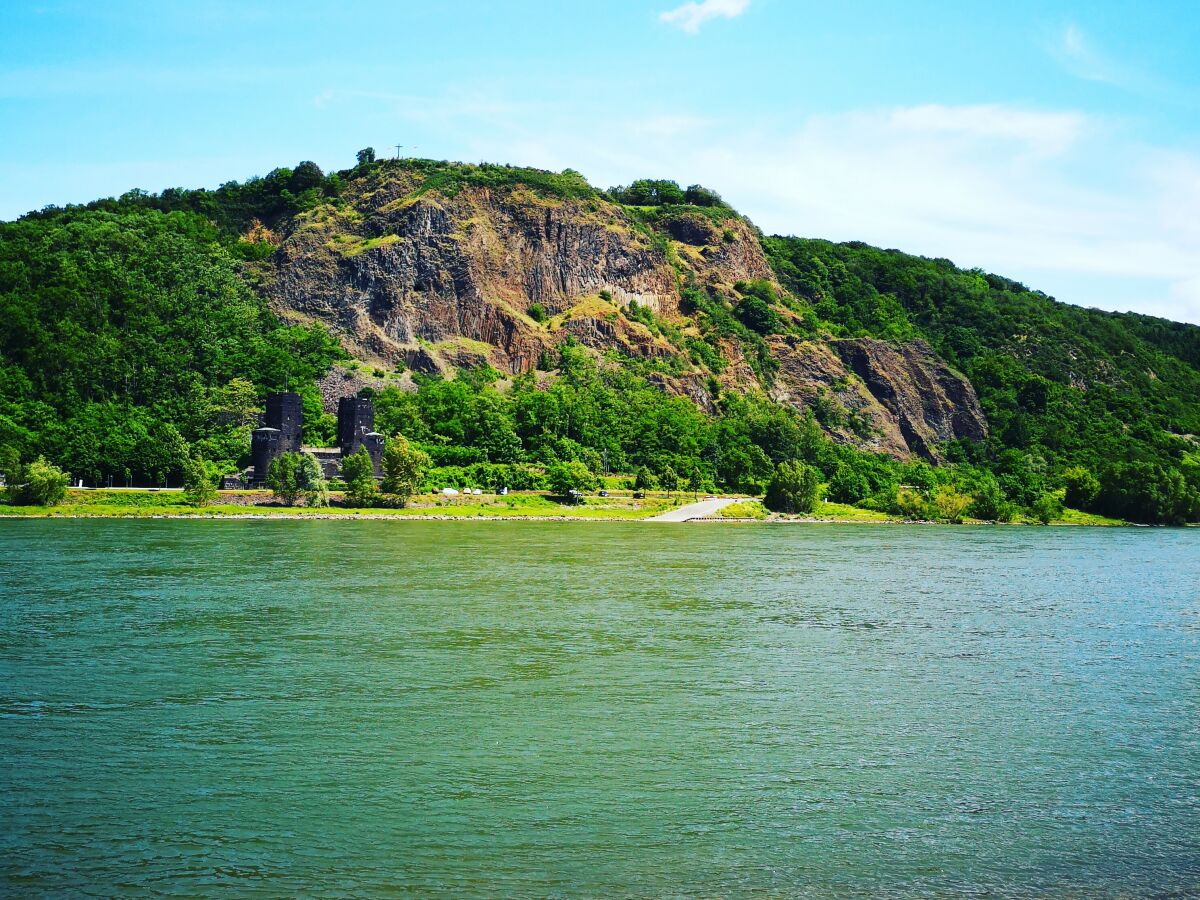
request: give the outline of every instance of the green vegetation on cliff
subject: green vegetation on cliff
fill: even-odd
[[[842,244],[795,238],[768,238],[763,242],[784,286],[810,302],[814,311],[837,335],[924,339],[972,382],[991,428],[986,442],[955,447],[950,458],[971,461],[996,473],[1011,500],[1030,506],[1048,484],[1060,484],[1067,469],[1080,466],[1100,479],[1098,491],[1081,501],[1094,512],[1140,521],[1181,522],[1200,517],[1200,345],[1200,328],[1133,314],[1114,314],[1063,304],[1011,280],[974,270],[960,270],[947,260],[933,260],[856,243]]]

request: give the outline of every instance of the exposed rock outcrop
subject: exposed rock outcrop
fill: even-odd
[[[965,376],[953,370],[922,340],[897,345],[878,339],[833,340],[830,344],[849,369],[859,377],[876,400],[893,417],[909,449],[931,460],[940,461],[938,444],[957,438],[979,441],[987,436],[987,424],[972,386]]]
[[[548,201],[531,196],[497,196],[489,189],[465,189],[452,198],[432,195],[398,198],[375,209],[370,203],[360,217],[346,213],[303,219],[274,256],[275,277],[269,291],[274,305],[294,318],[316,318],[333,324],[355,351],[390,362],[409,357],[414,347],[460,337],[501,349],[507,371],[528,371],[555,338],[528,314],[535,303],[551,316],[570,310],[581,299],[605,292],[619,305],[633,300],[663,316],[678,314],[677,280],[664,252],[610,204],[590,209],[581,201]]]
[[[770,341],[771,351],[780,363],[770,393],[773,399],[798,409],[818,411],[819,405],[832,410],[834,415],[823,415],[826,429],[835,440],[875,452],[885,452],[902,459],[910,458],[912,452],[903,435],[895,416],[876,399],[857,375],[847,370],[842,360],[827,343],[803,340],[788,336],[777,336]]]

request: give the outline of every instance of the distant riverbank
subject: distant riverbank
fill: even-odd
[[[632,492],[612,492],[609,497],[589,496],[574,504],[565,504],[542,492],[450,496],[420,495],[403,508],[349,508],[341,505],[341,496],[334,494],[329,508],[288,507],[275,503],[268,491],[222,491],[213,505],[198,507],[188,505],[179,491],[161,490],[94,489],[70,491],[65,502],[53,507],[0,506],[0,518],[87,518],[296,519],[389,520],[404,519],[437,521],[483,519],[499,521],[645,521],[665,516],[669,519],[688,519],[693,522],[742,523],[926,524],[844,504],[820,502],[810,515],[784,516],[768,513],[757,500],[742,498],[720,498],[723,502],[705,502],[695,495],[653,493],[644,497],[634,497]],[[1067,509],[1055,525],[1116,526],[1128,523]],[[1011,524],[1035,524],[1030,521],[1018,520]],[[689,506],[694,504],[695,514],[688,517]],[[967,519],[963,524],[988,524]]]

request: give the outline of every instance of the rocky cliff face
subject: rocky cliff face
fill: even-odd
[[[929,459],[939,460],[937,445],[954,438],[981,441],[987,434],[987,424],[972,386],[964,376],[953,370],[921,340],[899,345],[874,339],[832,341],[832,346],[843,361],[862,381],[870,393],[894,419],[909,449]]]
[[[351,185],[348,210],[320,210],[300,220],[275,255],[275,276],[269,293],[276,306],[290,315],[331,322],[356,352],[391,364],[401,359],[417,369],[452,365],[463,349],[479,351],[503,371],[518,372],[532,369],[541,352],[569,333],[590,344],[624,344],[638,352],[654,354],[653,340],[605,316],[634,301],[664,316],[678,315],[679,299],[675,274],[664,249],[613,205],[574,200],[549,200],[519,189],[503,193],[484,188],[466,188],[452,196],[371,189],[371,184]]]
[[[650,361],[675,361],[672,375],[654,375],[661,386],[713,410],[710,372],[687,355],[686,341],[700,335],[695,318],[683,309],[682,285],[701,289],[730,309],[738,302],[738,283],[774,279],[754,228],[733,212],[699,208],[646,219],[600,196],[553,196],[518,183],[498,187],[471,184],[433,187],[420,173],[397,165],[369,170],[346,185],[339,204],[322,206],[294,219],[264,278],[269,299],[285,319],[326,322],[356,357],[373,364],[433,372],[487,363],[508,374],[531,371],[545,351],[570,338],[600,352],[612,350]],[[764,383],[756,376],[737,341],[721,339],[718,349],[727,361],[717,379],[723,390],[766,390],[776,400],[813,413],[835,439],[905,458],[915,453],[936,460],[938,444],[953,437],[981,438],[987,427],[970,384],[921,343],[896,346],[873,340],[809,341],[786,333],[770,337],[767,344],[779,370]]]

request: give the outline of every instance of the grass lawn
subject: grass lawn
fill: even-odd
[[[897,517],[881,512],[864,509],[852,505],[825,501],[818,501],[809,517],[816,518],[858,522],[891,522],[902,521]]]
[[[768,513],[764,506],[758,501],[745,501],[735,503],[721,509],[718,514],[719,518],[738,519],[752,519],[763,520],[767,518]]]
[[[1085,512],[1068,508],[1064,508],[1062,517],[1053,524],[1097,526],[1123,526],[1129,524],[1123,520],[1106,517],[1102,515]]]
[[[562,504],[539,492],[515,492],[503,497],[491,494],[450,497],[426,494],[414,497],[404,509],[376,508],[353,509],[341,506],[322,508],[274,506],[268,491],[221,491],[215,503],[202,507],[188,506],[179,491],[102,490],[70,490],[64,503],[53,507],[22,506],[0,506],[0,514],[27,517],[137,517],[204,516],[208,517],[253,516],[285,517],[350,516],[481,518],[503,517],[605,519],[637,519],[650,517],[678,505],[679,499],[653,496],[638,500],[627,494],[605,498],[590,495],[578,504]],[[330,495],[334,501],[341,501],[337,493]]]

